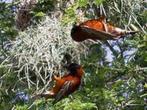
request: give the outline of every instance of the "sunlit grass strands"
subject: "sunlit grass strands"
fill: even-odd
[[[37,25],[37,28],[33,28],[31,27],[29,28],[25,31],[20,33],[16,40],[12,42],[13,46],[11,50],[11,55],[9,58],[13,67],[17,68],[18,76],[20,78],[24,76],[26,80],[29,88],[33,85],[35,85],[37,90],[39,87],[39,85],[43,83],[43,84],[47,86],[48,84],[52,79],[52,74],[58,74],[62,75],[64,74],[62,70],[60,70],[64,68],[62,66],[64,65],[63,61],[62,61],[65,54],[65,53],[69,53],[72,57],[73,55],[73,60],[79,62],[80,57],[81,53],[83,53],[85,47],[81,47],[80,44],[73,42],[70,36],[70,28],[72,27],[67,26],[65,27],[61,26],[60,22],[56,18],[52,18],[46,17],[41,23]],[[35,75],[35,80],[34,78]]]

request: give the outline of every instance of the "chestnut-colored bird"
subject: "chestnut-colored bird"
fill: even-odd
[[[67,69],[69,70],[69,74],[65,75],[62,77],[60,77],[54,76],[54,80],[56,81],[55,84],[55,86],[50,90],[44,93],[39,94],[36,96],[40,96],[45,98],[46,99],[51,98],[55,98],[54,102],[53,103],[53,104],[59,101],[70,94],[77,90],[81,83],[81,79],[84,73],[84,71],[81,65],[79,65],[75,63],[71,63],[68,67]]]
[[[128,34],[133,34],[139,32],[137,31],[127,31],[117,27],[113,26],[110,24],[105,22],[105,17],[99,17],[101,18],[97,19],[88,20],[78,25],[74,25],[71,31],[71,35],[72,39],[78,42],[81,42],[88,39],[91,39],[95,41],[96,40],[106,41],[107,40],[115,40],[120,38]]]

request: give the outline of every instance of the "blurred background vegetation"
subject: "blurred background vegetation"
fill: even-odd
[[[20,0],[12,0],[11,2],[0,0],[0,110],[147,110],[147,0]],[[70,31],[74,22],[80,22],[86,20],[100,17],[101,15],[105,15],[107,17],[107,21],[119,27],[126,29],[131,29],[132,25],[136,27],[141,31],[138,34],[115,41],[108,41],[110,46],[103,42],[99,43],[99,42],[86,41],[79,43],[73,41],[70,36]],[[28,98],[34,94],[47,90],[52,87],[53,83],[51,76],[54,74],[58,74],[62,76],[66,71],[64,67],[68,62],[66,55],[71,55],[70,61],[79,63],[84,66],[85,73],[82,84],[78,91],[77,91],[70,96],[53,105],[52,103],[52,99],[45,101],[43,98],[35,101]]]

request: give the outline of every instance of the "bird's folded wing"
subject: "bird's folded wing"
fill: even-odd
[[[92,35],[96,38],[96,36],[99,40],[100,39],[112,40],[115,39],[113,40],[117,39],[117,36],[112,34],[108,32],[103,31],[94,29],[87,26],[82,26],[81,29],[82,27],[82,31]]]
[[[71,81],[66,81],[59,92],[56,94],[55,99],[53,103],[54,104],[63,98],[65,98],[63,97],[71,91],[72,83]]]

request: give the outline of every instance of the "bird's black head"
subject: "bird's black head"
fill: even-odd
[[[71,36],[73,36],[78,30],[78,25],[77,27],[76,23],[74,23],[72,28],[71,31]]]
[[[80,35],[82,30],[80,25],[78,25],[74,24],[72,29],[71,30],[71,36],[74,41],[80,42],[84,40],[85,38],[83,40],[83,36]]]
[[[71,63],[67,68],[70,73],[70,74],[75,75],[77,73],[77,69],[81,67],[81,66],[75,63]]]

